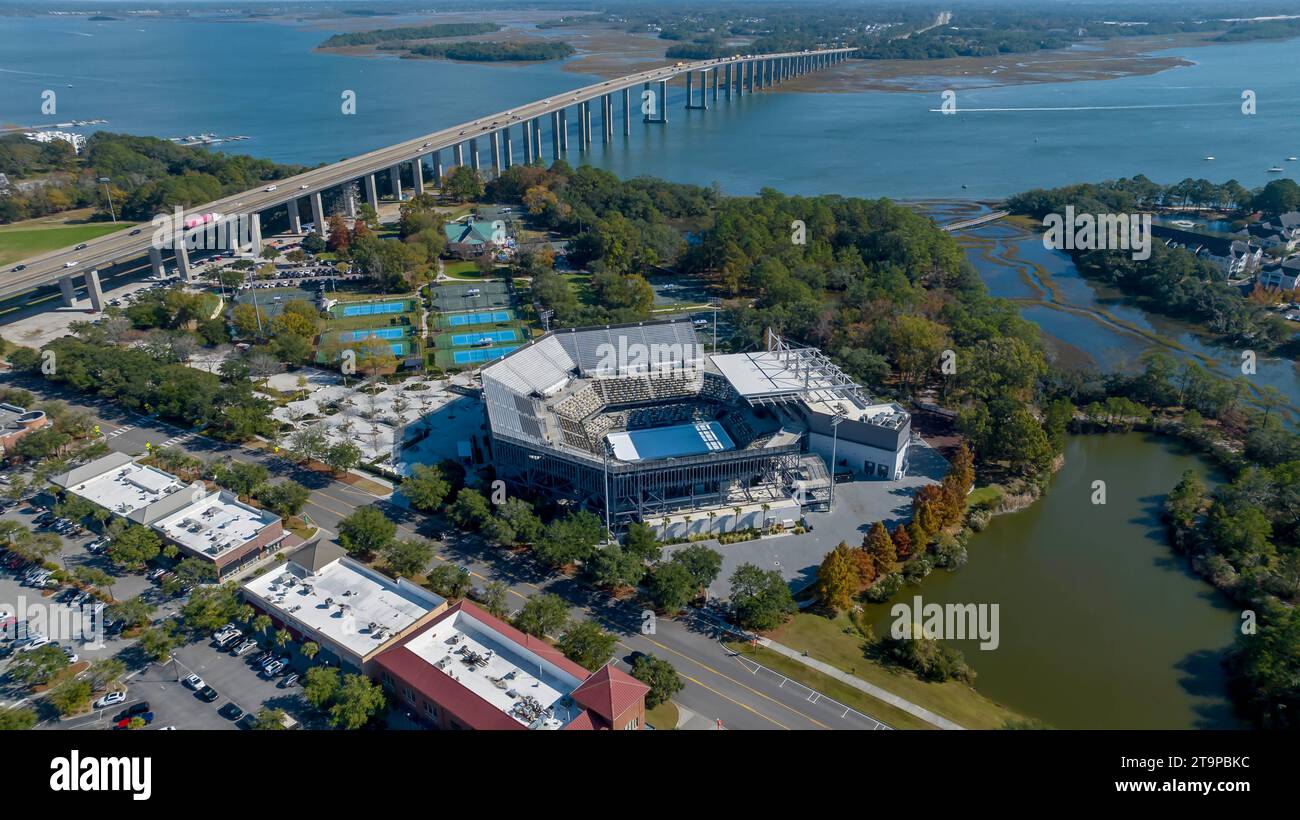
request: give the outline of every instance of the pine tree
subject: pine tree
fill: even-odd
[[[906,560],[911,556],[913,548],[912,540],[905,526],[898,526],[892,534],[892,540],[894,544],[897,556],[899,560]]]
[[[841,542],[836,548],[826,555],[818,570],[817,583],[817,591],[822,604],[836,612],[851,607],[853,595],[857,592],[857,573],[853,563],[849,556],[847,545]]]
[[[898,558],[893,541],[883,523],[878,521],[872,528],[864,540],[863,548],[870,554],[875,564],[878,575],[883,575],[894,571]]]

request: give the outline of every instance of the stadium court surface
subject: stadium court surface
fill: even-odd
[[[615,458],[627,462],[698,455],[735,449],[735,444],[719,423],[713,421],[611,433],[606,436],[612,447]]]
[[[481,324],[490,324],[511,321],[514,315],[508,310],[499,310],[497,311],[486,311],[458,314],[452,314],[445,317],[451,327],[456,327]]]
[[[504,346],[500,347],[483,348],[453,351],[453,361],[458,365],[475,364],[494,360],[502,357],[516,349],[519,346]]]
[[[465,347],[483,344],[486,340],[493,344],[518,341],[519,337],[516,331],[512,329],[504,330],[487,331],[479,333],[467,333],[453,334],[451,338],[453,346]]]

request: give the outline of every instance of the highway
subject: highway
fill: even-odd
[[[556,96],[495,113],[309,171],[293,177],[268,182],[267,186],[235,194],[187,209],[187,213],[254,214],[282,206],[292,200],[311,195],[463,143],[561,111],[637,85],[669,81],[687,73],[795,57],[844,56],[855,49],[840,48],[806,52],[789,52],[688,62],[668,67],[653,69],[582,87]],[[6,298],[39,286],[53,284],[63,277],[80,274],[143,256],[149,252],[154,228],[145,224],[137,228],[126,229],[88,241],[84,249],[67,248],[24,260],[0,273],[0,298]],[[639,94],[631,110],[640,115]]]

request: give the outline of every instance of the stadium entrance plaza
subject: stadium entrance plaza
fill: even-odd
[[[708,588],[709,599],[725,599],[730,594],[729,577],[741,564],[752,563],[764,570],[777,569],[796,591],[815,581],[817,570],[823,559],[841,540],[858,547],[876,521],[882,521],[892,530],[898,524],[910,520],[912,496],[923,485],[939,482],[949,469],[946,460],[922,440],[918,439],[911,443],[908,471],[899,481],[886,481],[858,479],[836,484],[834,512],[805,512],[804,517],[813,529],[802,534],[783,534],[723,545],[712,539],[670,545],[664,548],[665,557],[694,544],[702,544],[719,552],[724,558],[717,580]]]
[[[367,392],[368,385],[351,377],[346,386],[338,373],[308,368],[294,373],[272,376],[267,383],[281,392],[307,391],[306,397],[273,409],[273,417],[298,429],[318,428],[332,445],[345,440],[355,444],[362,451],[362,460],[405,475],[417,464],[434,464],[444,459],[460,460],[458,446],[476,436],[481,446],[484,438],[484,413],[480,400],[448,390],[451,384],[469,385],[469,377],[455,376],[446,381],[413,376],[393,385],[379,383],[374,393]],[[326,407],[337,404],[337,412],[328,413]],[[400,448],[402,441],[416,443]],[[306,386],[300,385],[300,378],[305,378]]]

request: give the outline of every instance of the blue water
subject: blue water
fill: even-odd
[[[512,317],[511,311],[507,310],[491,311],[447,315],[448,323],[453,327],[481,324],[487,324],[510,321]]]
[[[518,348],[518,345],[506,346],[468,350],[453,351],[453,360],[458,365],[475,364],[494,360],[502,357]]]
[[[485,339],[489,339],[493,342],[508,342],[515,341],[519,338],[514,330],[501,330],[479,333],[453,334],[451,338],[454,346],[468,346],[477,345]]]
[[[1300,93],[1295,86],[1295,41],[1175,49],[1198,64],[1149,76],[1111,80],[958,90],[958,107],[1018,109],[946,116],[935,112],[940,91],[920,93],[760,94],[719,102],[707,111],[684,111],[681,88],[670,92],[668,127],[635,123],[633,133],[580,155],[572,139],[569,161],[592,161],[623,175],[647,174],[704,184],[717,181],[727,193],[752,193],[765,186],[805,194],[829,192],[899,198],[996,197],[1033,187],[1138,174],[1166,183],[1197,175],[1256,186],[1274,177],[1266,168],[1300,152]],[[355,57],[316,53],[310,49],[333,31],[276,22],[222,22],[207,20],[130,20],[94,23],[78,18],[7,18],[0,29],[0,121],[25,125],[104,117],[112,130],[169,137],[204,132],[252,137],[223,148],[287,162],[333,161],[589,83],[591,76],[564,71],[561,62],[515,66]],[[1242,116],[1239,95],[1247,87],[1257,93],[1258,115]],[[57,116],[39,114],[43,89],[58,93]],[[342,92],[356,93],[357,114],[340,113]],[[549,127],[544,155],[550,157]]]
[[[407,308],[407,301],[376,303],[349,305],[344,306],[342,311],[344,316],[364,316],[405,312]]]

